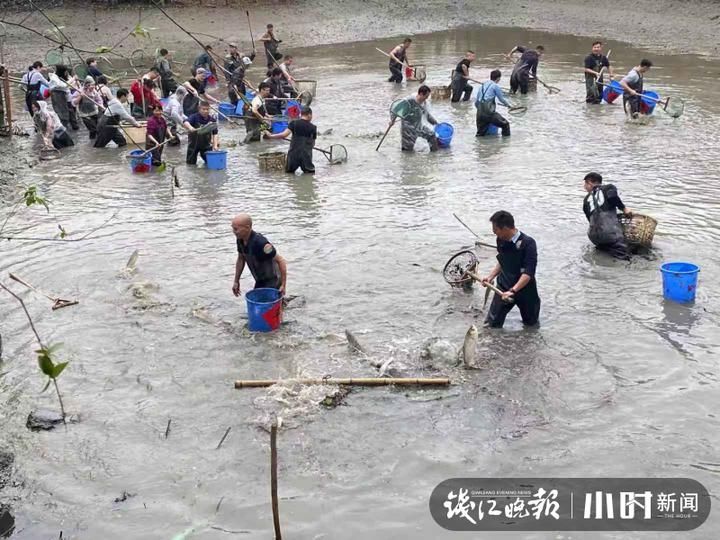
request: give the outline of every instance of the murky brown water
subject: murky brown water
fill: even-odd
[[[85,133],[61,161],[46,162],[21,175],[22,182],[39,184],[52,203],[50,216],[35,208],[21,212],[12,229],[39,236],[55,235],[57,220],[70,231],[89,230],[117,211],[113,224],[83,243],[3,242],[0,271],[12,271],[47,290],[81,299],[81,305],[52,313],[41,296],[25,296],[45,340],[62,342],[71,365],[60,381],[68,408],[83,414],[83,422],[51,433],[29,434],[23,423],[35,405],[56,406],[52,394],[36,395],[43,384],[31,353],[35,347],[20,309],[4,296],[2,329],[6,361],[1,367],[3,441],[15,454],[23,485],[13,489],[20,538],[105,538],[169,538],[194,526],[193,539],[230,537],[212,526],[267,539],[271,534],[268,436],[260,427],[279,405],[266,390],[234,390],[233,379],[335,375],[374,376],[376,370],[349,352],[341,333],[350,328],[377,358],[395,357],[406,374],[433,375],[418,357],[424,340],[435,335],[459,345],[483,298],[450,290],[439,273],[449,255],[474,239],[451,217],[454,211],[480,233],[489,233],[489,215],[506,208],[539,244],[538,284],[543,303],[541,330],[527,333],[513,313],[502,332],[481,333],[482,371],[445,370],[458,384],[448,390],[357,390],[335,411],[314,410],[309,399],[287,396],[286,429],[280,435],[281,520],[289,538],[399,538],[432,539],[456,537],[434,525],[426,506],[431,490],[443,479],[460,476],[689,476],[718,491],[717,353],[719,348],[715,282],[720,276],[717,164],[720,160],[719,94],[714,84],[717,64],[691,57],[656,57],[647,87],[687,99],[686,115],[674,121],[660,112],[645,126],[626,123],[620,106],[586,107],[579,65],[591,40],[519,31],[477,28],[417,37],[414,58],[428,67],[430,83],[441,84],[466,47],[478,51],[481,79],[497,64],[510,75],[500,54],[519,42],[542,42],[549,50],[539,74],[563,93],[527,97],[528,114],[513,120],[511,140],[476,140],[472,105],[433,104],[437,116],[455,125],[453,148],[433,154],[401,154],[397,128],[377,154],[374,135],[386,128],[388,103],[418,87],[388,85],[386,62],[373,47],[388,48],[396,39],[297,51],[302,77],[320,80],[314,111],[319,130],[334,129],[322,142],[346,144],[351,161],[331,168],[318,154],[315,178],[258,172],[256,153],[285,143],[231,148],[227,173],[184,168],[184,149],[168,149],[165,159],[178,163],[182,186],[171,199],[168,175],[130,175],[123,151],[89,149]],[[235,254],[229,219],[247,210],[289,262],[288,293],[304,295],[307,304],[288,311],[285,328],[272,335],[250,336],[244,329],[244,303],[230,294]],[[654,257],[621,264],[593,252],[584,231],[582,176],[594,169],[619,186],[626,204],[659,220]],[[691,307],[663,303],[658,266],[667,260],[691,260],[702,267],[698,302]],[[613,62],[623,74],[647,53],[611,42]],[[528,533],[517,538],[631,539],[631,533],[570,534]],[[687,539],[710,538],[720,523],[716,514]],[[136,275],[124,276],[121,271],[134,248],[141,252]],[[14,140],[18,152],[28,152],[33,141]],[[221,138],[237,140],[242,132],[224,128]],[[233,427],[221,450],[214,450],[228,426]],[[136,496],[114,504],[124,490]],[[136,299],[131,285],[150,296]]]

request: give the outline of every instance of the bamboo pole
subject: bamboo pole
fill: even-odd
[[[235,380],[235,389],[267,387],[286,382],[308,385],[320,385],[324,384],[335,385],[360,386],[388,386],[392,385],[403,386],[446,386],[451,384],[449,378],[334,378],[308,378],[304,379],[268,380]]]
[[[7,125],[10,129],[8,131],[9,135],[12,135],[12,106],[10,88],[9,74],[6,68],[3,81],[3,87],[5,99],[4,98],[5,116]]]
[[[275,535],[275,540],[281,540],[281,535],[279,515],[279,505],[277,491],[277,434],[278,426],[276,421],[271,426],[271,436],[270,440],[271,452],[271,496],[273,520]]]

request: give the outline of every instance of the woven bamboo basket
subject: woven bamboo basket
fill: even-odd
[[[317,87],[317,81],[313,80],[299,80],[295,79],[295,86],[298,91],[298,93],[302,93],[306,91],[310,93],[314,97],[316,97]]]
[[[284,171],[286,166],[286,152],[263,152],[265,153],[258,154],[259,166],[261,170],[274,171]]]
[[[628,244],[649,248],[652,244],[654,234],[657,224],[657,220],[649,216],[635,213],[630,215],[620,214],[619,219],[622,226],[625,239]]]
[[[438,87],[432,87],[431,92],[431,99],[435,100],[439,100],[448,99],[451,97],[451,86],[440,86]]]

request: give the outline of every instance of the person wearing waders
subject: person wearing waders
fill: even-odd
[[[191,126],[187,122],[187,117],[183,111],[183,101],[187,94],[187,89],[183,86],[179,86],[171,96],[163,107],[163,113],[171,133],[173,137],[168,144],[171,146],[179,146],[181,142],[177,134],[177,130],[179,126],[183,126],[191,130]]]
[[[624,205],[615,186],[611,184],[602,185],[602,175],[592,172],[584,176],[584,188],[587,193],[583,203],[583,210],[589,223],[588,232],[588,237],[598,250],[604,251],[621,260],[629,260],[630,256],[621,225],[617,213],[618,209],[626,215],[632,214],[631,210]]]
[[[251,102],[251,107],[245,122],[247,133],[243,143],[257,142],[261,140],[262,125],[265,123],[269,126],[272,122],[272,118],[268,116],[265,106],[265,99],[269,97],[270,93],[270,85],[263,81],[258,87],[258,92]]]
[[[267,24],[266,31],[259,39],[264,45],[266,56],[268,69],[272,68],[283,56],[282,54],[278,52],[278,44],[282,43],[282,40],[277,39],[274,34],[274,28],[273,24]]]
[[[76,130],[79,128],[75,109],[71,102],[70,75],[69,67],[59,64],[55,66],[55,73],[51,73],[49,78],[51,99],[53,110],[60,120],[65,128]]]
[[[510,104],[505,98],[502,90],[498,84],[501,78],[501,71],[496,69],[491,72],[490,77],[491,80],[482,84],[478,91],[475,104],[477,109],[476,116],[476,123],[477,129],[476,136],[486,136],[490,125],[494,125],[502,130],[502,137],[510,136],[510,125],[508,121],[496,111],[496,99],[503,105],[509,108]]]
[[[403,64],[410,65],[407,52],[413,40],[409,38],[405,38],[402,44],[397,45],[390,53],[389,68],[391,75],[387,82],[402,83],[403,79]]]
[[[473,89],[472,85],[469,84],[468,80],[470,76],[469,68],[472,62],[477,58],[473,51],[467,51],[464,59],[459,62],[455,68],[452,75],[451,87],[452,91],[451,102],[459,102],[462,96],[462,101],[467,101],[470,99]]]
[[[216,77],[216,70],[215,66],[214,61],[211,54],[212,46],[208,45],[204,45],[204,50],[201,54],[197,56],[193,63],[191,70],[191,74],[194,76],[196,74],[197,70],[201,68],[210,73]]]
[[[647,59],[642,59],[639,66],[632,68],[629,72],[620,82],[624,90],[623,99],[623,106],[626,114],[629,114],[633,119],[637,118],[641,111],[641,104],[644,82],[644,74],[648,72],[653,65],[651,61]]]
[[[168,50],[164,48],[159,50],[159,55],[154,66],[157,68],[160,78],[160,85],[163,98],[168,98],[173,93],[174,93],[178,86],[174,78],[174,74],[172,70],[170,62],[171,56]]]
[[[168,138],[172,138],[173,136],[163,115],[163,109],[162,105],[158,104],[152,108],[152,115],[148,120],[146,128],[146,150],[152,150],[152,166],[158,166],[162,164],[163,142]]]
[[[405,99],[409,106],[409,112],[402,118],[401,125],[401,149],[404,151],[413,151],[417,138],[420,137],[426,139],[430,146],[430,151],[436,151],[438,148],[438,141],[435,132],[424,124],[425,121],[432,125],[436,125],[437,121],[430,113],[427,106],[427,101],[431,93],[431,89],[426,85],[422,85],[418,90],[417,95],[412,95]]]
[[[44,68],[42,62],[36,61],[29,69],[27,74],[23,77],[23,81],[26,81],[25,89],[25,101],[27,109],[32,117],[34,114],[33,103],[44,99],[40,92],[41,85],[44,85],[49,88],[50,87],[50,83],[43,74]]]
[[[103,99],[96,87],[96,83],[92,76],[88,75],[85,79],[83,86],[82,91],[77,92],[73,98],[73,104],[77,110],[81,120],[88,130],[90,140],[96,139],[100,108],[103,107]]]
[[[232,289],[233,294],[237,297],[241,295],[240,278],[247,263],[255,282],[255,288],[271,288],[278,289],[283,297],[286,293],[287,267],[286,260],[279,254],[271,243],[261,234],[252,229],[252,218],[247,214],[238,214],[231,223],[236,240],[238,255],[235,267],[235,274]]]
[[[600,41],[595,41],[592,45],[592,52],[584,59],[584,68],[586,92],[586,103],[593,104],[599,104],[602,102],[603,85],[603,77],[602,70],[608,69],[610,81],[614,76],[613,71],[608,58],[603,53],[603,43]]]
[[[128,144],[119,126],[121,119],[137,127],[141,127],[137,120],[130,114],[124,106],[128,100],[128,89],[121,88],[116,92],[116,97],[109,100],[106,108],[98,123],[98,133],[93,146],[96,148],[103,148],[111,141],[115,142],[118,147],[122,147]]]
[[[511,74],[510,83],[511,93],[515,94],[519,88],[522,95],[528,94],[528,86],[531,74],[535,79],[539,61],[545,50],[542,45],[538,45],[534,50],[521,46],[517,46],[507,54],[511,57],[514,52],[522,53],[520,58],[516,63]]]
[[[241,98],[240,95],[244,96],[247,90],[245,80],[246,69],[252,64],[252,59],[256,55],[252,54],[250,57],[244,56],[238,64],[233,63],[228,67],[233,67],[227,71],[231,74],[227,75],[228,91],[228,97],[231,103],[236,107]]]
[[[288,96],[284,91],[284,86],[282,78],[282,70],[277,67],[271,70],[269,77],[264,80],[270,87],[270,97],[279,99],[267,99],[265,103],[267,114],[273,116],[281,114],[282,105],[283,103],[282,98],[287,98]]]
[[[491,216],[492,229],[497,238],[497,263],[488,276],[482,279],[482,283],[490,283],[497,277],[497,286],[503,292],[494,296],[484,324],[492,328],[501,328],[504,324],[507,315],[516,304],[519,309],[524,326],[534,326],[538,324],[541,302],[538,294],[535,276],[537,261],[537,246],[534,239],[516,229],[513,216],[508,211],[498,211]]]
[[[185,82],[184,85],[188,92],[183,102],[183,113],[188,116],[198,111],[198,105],[201,100],[206,100],[215,103],[219,103],[218,100],[206,93],[207,81],[208,73],[205,69],[200,67],[196,71],[194,77]]]
[[[56,113],[48,109],[48,104],[44,101],[38,101],[32,103],[33,111],[33,121],[36,130],[43,138],[46,147],[52,147],[58,150],[65,147],[74,146],[74,142],[67,132]]]
[[[290,147],[287,155],[286,166],[286,172],[293,173],[299,168],[305,173],[315,174],[315,169],[312,159],[312,153],[317,137],[317,128],[312,122],[312,110],[308,107],[303,107],[301,111],[301,118],[290,122],[287,128],[283,132],[275,134],[266,133],[264,138],[273,139],[283,139],[292,135]]]
[[[217,151],[219,147],[219,143],[218,130],[216,125],[209,133],[200,133],[196,130],[210,123],[217,123],[216,118],[210,115],[210,111],[209,104],[204,101],[199,104],[198,112],[193,114],[188,118],[187,123],[195,130],[188,133],[188,147],[186,155],[186,163],[189,165],[196,165],[198,154],[206,163],[206,152],[213,150]]]

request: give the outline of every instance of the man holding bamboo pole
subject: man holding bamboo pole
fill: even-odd
[[[410,66],[408,58],[407,52],[413,40],[409,38],[405,38],[402,44],[397,45],[389,54],[390,59],[389,62],[389,67],[391,75],[387,82],[402,83],[403,79],[403,66],[406,65]]]
[[[515,304],[519,307],[524,326],[534,326],[538,324],[541,303],[537,290],[535,275],[537,263],[537,248],[535,240],[516,229],[513,216],[508,211],[497,211],[491,217],[492,229],[497,238],[497,263],[488,276],[482,279],[482,284],[489,284],[498,276],[498,286],[502,294],[495,293],[484,324],[492,328],[502,328],[507,315]]]

